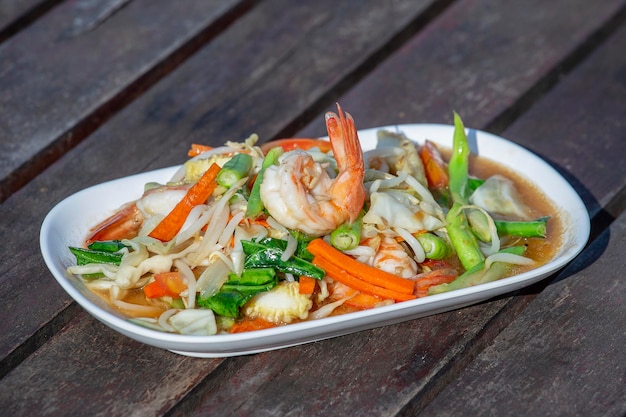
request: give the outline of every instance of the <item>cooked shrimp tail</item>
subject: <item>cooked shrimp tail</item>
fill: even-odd
[[[270,215],[288,228],[301,231],[310,235],[319,236],[329,233],[343,223],[356,221],[362,209],[367,194],[363,185],[364,171],[364,163],[362,151],[353,119],[349,114],[344,114],[338,104],[338,114],[329,111],[325,116],[328,133],[338,170],[337,177],[331,178],[323,165],[314,161],[311,155],[302,151],[286,152],[279,160],[279,165],[268,167],[261,185],[261,198]]]
[[[334,156],[336,160],[339,173],[332,186],[331,195],[345,196],[344,208],[349,216],[349,222],[355,222],[362,208],[365,198],[365,190],[362,184],[364,172],[364,163],[362,150],[353,118],[349,113],[344,113],[341,107],[337,102],[338,114],[327,112],[325,116],[327,129]],[[355,183],[358,177],[360,184]]]

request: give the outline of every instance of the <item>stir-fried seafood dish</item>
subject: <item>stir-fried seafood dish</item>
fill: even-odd
[[[195,335],[225,334],[264,329],[417,299],[501,279],[535,267],[548,261],[555,249],[559,226],[552,204],[531,185],[503,167],[470,154],[465,128],[459,116],[454,113],[455,127],[449,150],[440,149],[426,138],[407,138],[403,133],[380,130],[376,147],[363,152],[353,118],[338,105],[338,111],[325,114],[329,139],[282,139],[258,145],[257,135],[218,147],[192,144],[189,159],[166,184],[150,183],[130,202],[93,229],[81,247],[69,247],[77,262],[67,270],[135,323],[166,332]]]

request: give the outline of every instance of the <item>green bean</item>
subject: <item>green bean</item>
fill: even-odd
[[[252,166],[253,160],[250,155],[242,153],[238,153],[225,163],[217,175],[217,183],[224,187],[229,188],[241,179],[247,176]]]
[[[469,225],[465,214],[464,214],[462,206],[456,202],[446,216],[446,227],[451,243],[459,258],[463,267],[468,270],[483,261],[485,258],[479,247],[478,242]]]
[[[457,203],[466,204],[470,193],[468,168],[469,170],[469,157],[470,151],[463,123],[459,115],[454,111],[454,127],[452,154],[448,165],[449,177],[449,187],[453,202]]]
[[[530,238],[538,237],[539,238],[545,238],[547,231],[547,222],[550,217],[546,216],[532,221],[507,221],[495,220],[495,224],[499,234],[503,235]]]

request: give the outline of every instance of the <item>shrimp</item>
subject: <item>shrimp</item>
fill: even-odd
[[[261,188],[261,200],[272,217],[288,228],[298,230],[313,236],[319,236],[329,233],[345,222],[353,222],[362,210],[366,195],[363,180],[365,171],[362,151],[353,119],[350,114],[342,112],[341,108],[337,103],[338,115],[330,111],[324,116],[334,156],[337,163],[338,173],[335,178],[331,178],[323,165],[315,161],[310,154],[299,150],[287,152],[280,157],[278,166],[269,166],[265,172]]]
[[[417,263],[395,238],[391,236],[381,235],[372,238],[368,238],[361,243],[374,249],[376,252],[369,262],[373,266],[382,270],[404,278],[412,278],[418,271],[418,267]]]

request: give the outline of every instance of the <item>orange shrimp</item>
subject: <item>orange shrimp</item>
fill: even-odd
[[[344,114],[341,108],[338,104],[338,115],[332,112],[326,113],[326,124],[334,156],[337,163],[338,173],[335,178],[331,178],[323,165],[313,160],[311,155],[298,149],[284,154],[279,158],[279,165],[269,167],[265,172],[261,188],[261,198],[270,215],[288,228],[299,230],[313,236],[319,236],[329,233],[343,223],[354,221],[362,210],[366,195],[363,180],[365,171],[362,151],[353,119],[349,113]]]

